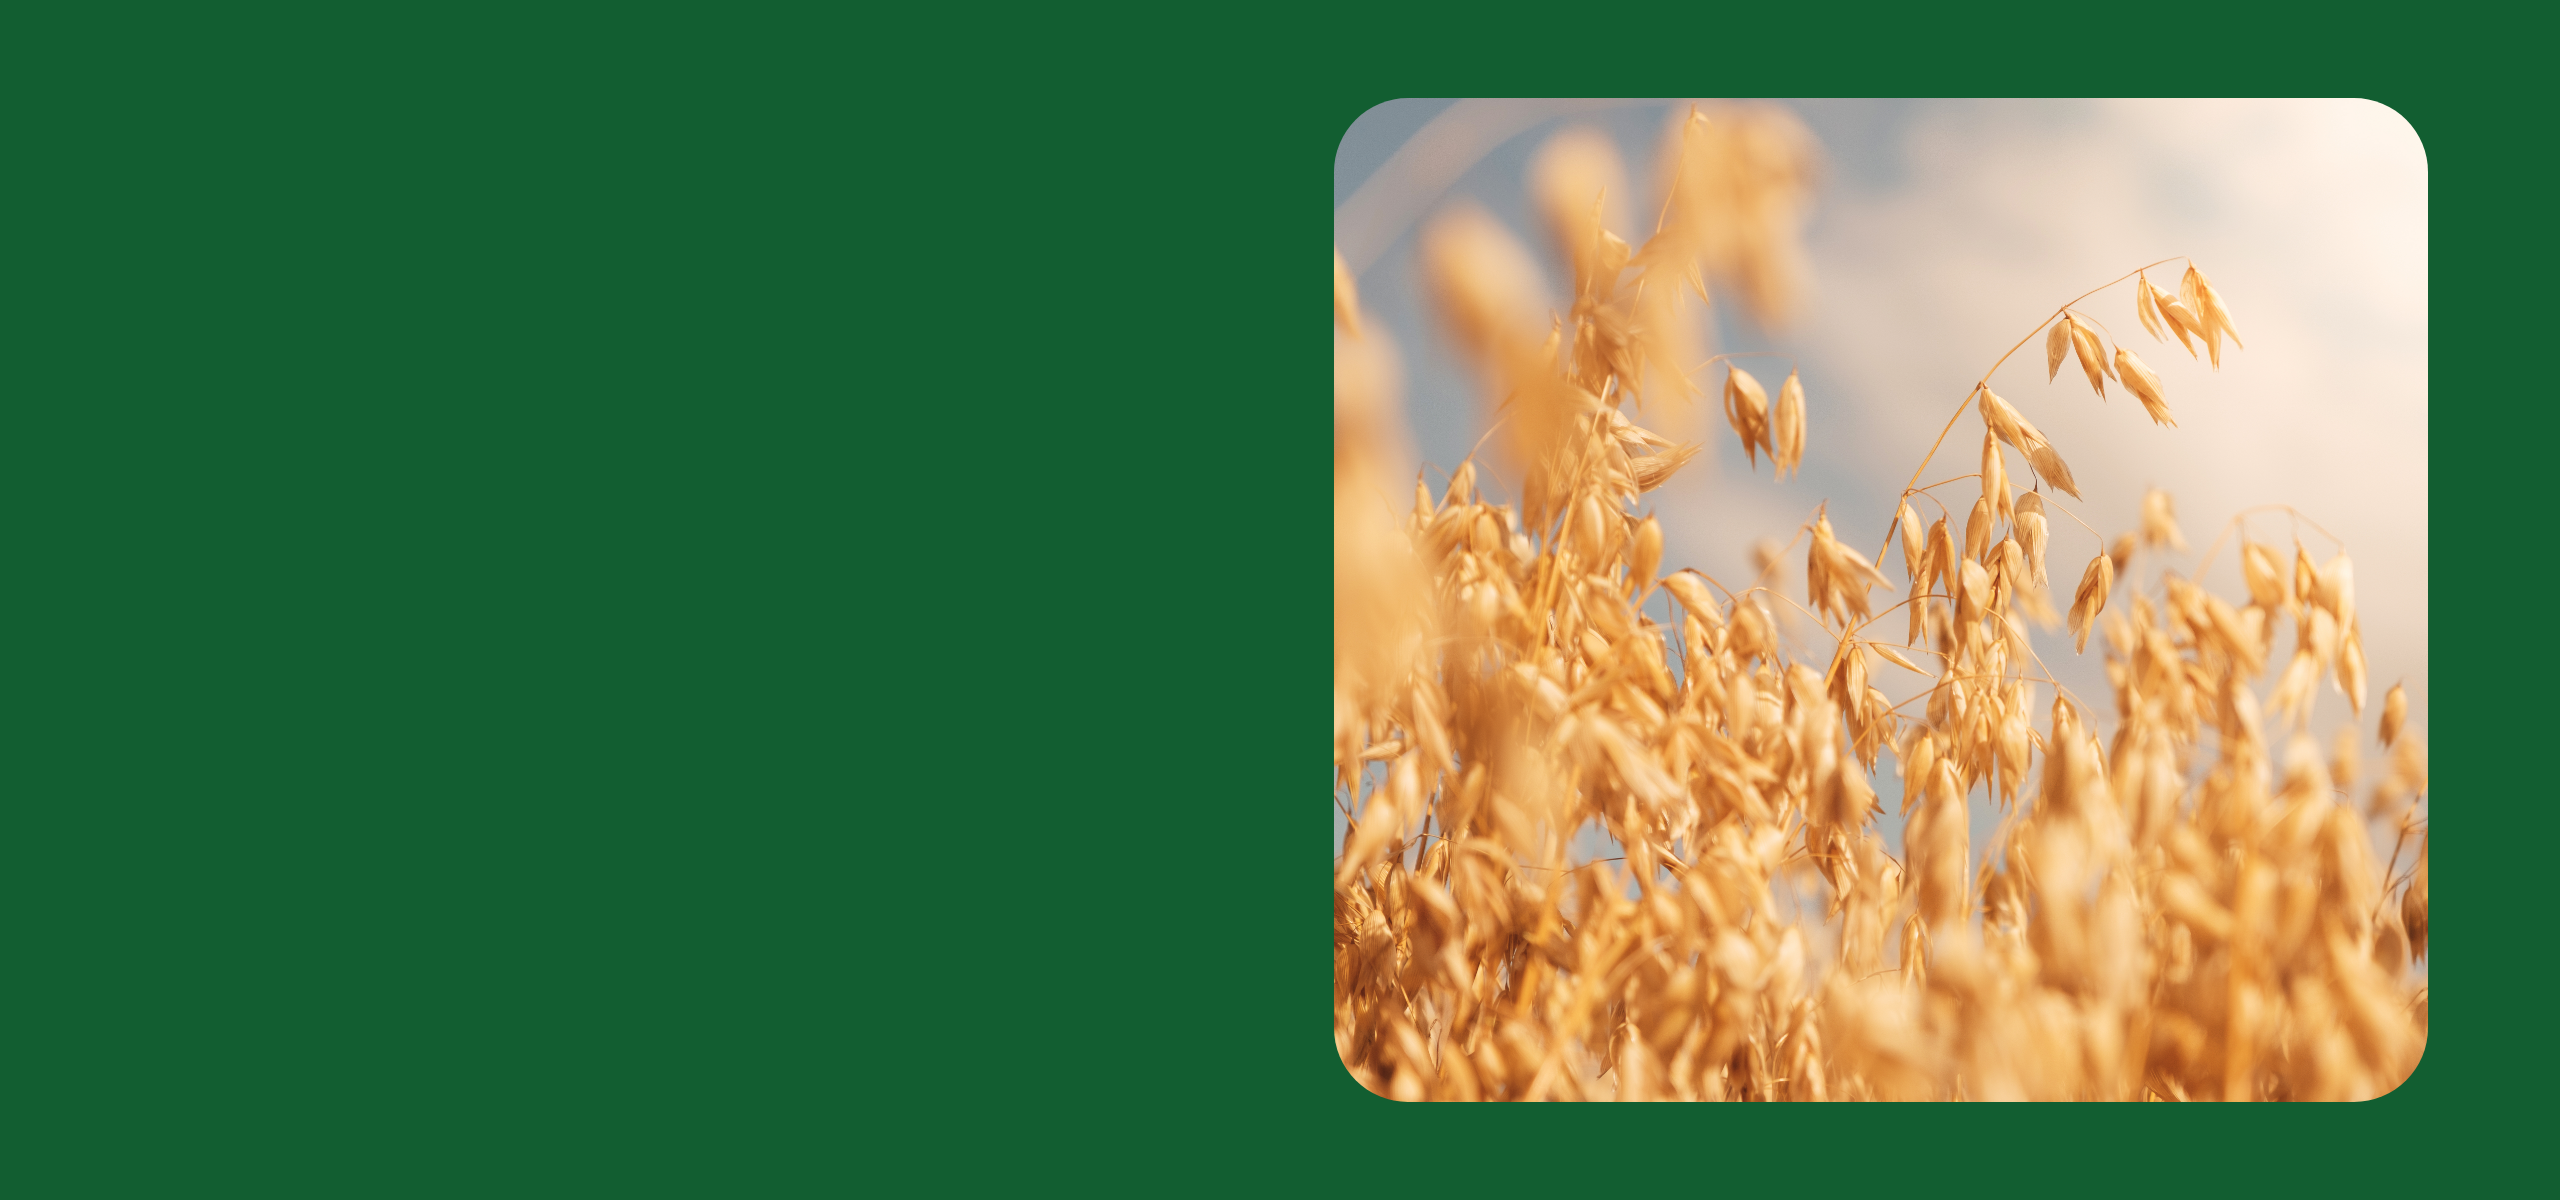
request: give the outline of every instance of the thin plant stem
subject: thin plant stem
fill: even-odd
[[[2089,291],[2059,307],[2007,351],[1984,373],[1950,417],[1897,501],[1907,498],[1955,423],[1974,402],[1976,396],[1987,389],[1987,381],[2019,349],[2080,301],[2161,265],[2182,260],[2187,256],[2174,256],[2144,266]],[[1875,565],[1881,569],[1891,538],[1890,532],[1875,557]]]

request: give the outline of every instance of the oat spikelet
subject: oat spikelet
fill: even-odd
[[[1986,432],[1982,451],[1980,479],[1983,500],[1991,506],[1991,512],[2004,522],[2011,520],[2012,502],[2002,454],[1996,437]]]
[[[2218,369],[2220,364],[2219,339],[2225,335],[2230,337],[2236,348],[2245,348],[2237,334],[2229,313],[2220,296],[2200,270],[2191,264],[2181,281],[2180,299],[2193,320],[2202,322],[2198,332],[2206,343],[2213,366]]]
[[[2204,327],[2200,319],[2180,301],[2164,292],[2154,292],[2154,302],[2183,347],[2188,350],[2192,358],[2197,357],[2195,341],[2202,339]]]
[[[2071,345],[2071,323],[2067,317],[2054,321],[2046,340],[2045,351],[2048,364],[2048,377],[2050,382],[2057,378],[2059,367]]]
[[[2128,390],[2134,392],[2156,424],[2172,426],[2176,424],[2164,402],[2159,377],[2119,342],[2115,353],[2114,364],[2117,374]]]
[[[1655,584],[1655,572],[1659,569],[1663,545],[1662,529],[1656,517],[1648,516],[1637,527],[1629,557],[1631,582],[1636,590],[1636,604],[1641,605],[1650,594]]]
[[[2088,633],[2096,617],[2103,609],[2112,587],[2115,572],[2112,560],[2102,553],[2093,559],[2084,570],[2069,616],[2070,627],[2075,639],[2075,651],[2085,653]]]
[[[2277,560],[2273,551],[2264,545],[2243,541],[2241,554],[2244,582],[2255,605],[2272,613],[2280,610],[2294,611],[2294,600],[2289,577]]]
[[[1869,613],[1868,590],[1879,587],[1890,587],[1889,581],[1859,554],[1838,542],[1826,516],[1817,518],[1807,562],[1809,603],[1832,614],[1836,620],[1864,619]]]
[[[2038,428],[2020,414],[2003,398],[1984,386],[1979,392],[1980,410],[1987,427],[2026,457],[2038,477],[2077,499],[2079,494],[2069,468]]]
[[[2015,518],[2021,546],[2027,558],[2031,587],[2040,590],[2047,587],[2046,558],[2049,528],[2042,498],[2032,491],[2018,497],[2015,506]]]
[[[2403,683],[2396,682],[2386,693],[2379,730],[2379,740],[2385,748],[2391,747],[2400,734],[2406,719],[2407,701]]]
[[[2316,602],[2331,613],[2342,628],[2353,628],[2356,622],[2352,562],[2342,551],[2320,568],[2316,576],[2317,588]]]
[[[1771,421],[1771,456],[1776,468],[1775,477],[1784,478],[1791,472],[1799,473],[1804,449],[1805,421],[1805,397],[1798,373],[1792,369],[1783,384]]]
[[[1907,579],[1918,581],[1923,578],[1927,542],[1918,517],[1907,500],[1899,506],[1896,519],[1896,529],[1902,543]]]
[[[1924,573],[1932,575],[1940,588],[1951,592],[1960,560],[1954,534],[1947,518],[1943,516],[1932,524],[1929,536],[1931,550]]]
[[[1701,451],[1699,444],[1691,443],[1672,447],[1668,452],[1631,459],[1635,479],[1638,492],[1650,492],[1669,480],[1677,471],[1695,458]]]
[[[2359,632],[2350,629],[2344,637],[2339,648],[2335,677],[2335,682],[2350,701],[2354,713],[2360,718],[2367,701],[2367,684],[2364,659]]]
[[[1756,468],[1759,450],[1772,448],[1766,392],[1755,378],[1741,368],[1728,366],[1728,374],[1724,395],[1727,416]]]
[[[2105,399],[2105,381],[2113,372],[2104,352],[2097,332],[2073,318],[2065,317],[2065,323],[2074,352],[2091,386],[2101,399]]]
[[[2023,435],[2020,417],[2011,405],[1985,386],[1977,388],[1977,409],[1988,431],[2014,447],[2021,446]]]
[[[1712,620],[1719,608],[1705,582],[1698,576],[1688,571],[1681,571],[1664,578],[1660,583],[1680,604],[1695,614],[1703,614]]]
[[[2177,525],[2172,497],[2165,491],[2153,487],[2147,490],[2142,502],[2141,517],[2141,539],[2143,545],[2151,547],[2165,546],[2184,552],[2188,547]]]

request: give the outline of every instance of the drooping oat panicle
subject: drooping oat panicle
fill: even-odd
[[[1530,167],[1530,178],[1540,214],[1557,246],[1563,251],[1574,272],[1576,299],[1608,300],[1614,294],[1616,270],[1626,265],[1625,244],[1605,230],[1606,207],[1611,198],[1623,199],[1627,192],[1625,169],[1612,140],[1604,133],[1583,126],[1562,131],[1542,144]],[[1614,240],[1618,249],[1614,254],[1609,243]]]
[[[1513,461],[1528,469],[1523,489],[1532,521],[1542,520],[1555,500],[1553,482],[1541,465],[1553,449],[1564,442],[1574,421],[1602,407],[1597,395],[1555,374],[1555,352],[1539,334],[1545,292],[1542,277],[1526,250],[1490,216],[1473,207],[1461,207],[1434,219],[1423,232],[1421,254],[1437,309],[1488,384],[1488,398],[1505,398],[1507,441]]]
[[[2117,374],[2128,390],[2134,392],[2156,424],[2172,426],[2176,424],[2164,400],[2159,379],[2140,359],[2119,343],[2115,353],[2114,364]]]
[[[1660,251],[1649,241],[1639,259],[1694,259],[1718,278],[1735,283],[1764,324],[1784,323],[1794,308],[1803,270],[1797,233],[1803,222],[1817,168],[1817,156],[1811,136],[1793,115],[1774,105],[1708,105],[1680,117],[1664,175],[1669,185],[1664,230],[1653,241],[1671,243]]]
[[[1683,310],[1684,283],[1697,280],[1697,248],[1677,229],[1665,229],[1638,252],[1610,228],[1623,224],[1618,205],[1626,193],[1625,174],[1611,140],[1600,131],[1577,127],[1555,134],[1540,149],[1531,167],[1532,185],[1545,225],[1571,265],[1574,284],[1568,311],[1560,325],[1573,333],[1568,345],[1558,336],[1565,377],[1584,391],[1642,405],[1661,392],[1683,402],[1697,394],[1686,368],[1700,355],[1695,319]],[[1676,403],[1662,412],[1674,433],[1684,439],[1692,433],[1688,406]]]

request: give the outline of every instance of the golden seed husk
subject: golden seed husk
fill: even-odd
[[[1803,457],[1805,428],[1805,396],[1797,373],[1792,369],[1783,384],[1771,421],[1771,456],[1776,468],[1776,477],[1783,478],[1792,472],[1797,472]]]
[[[2147,274],[2138,274],[2135,293],[2137,316],[2146,331],[2157,340],[2164,340],[2161,320],[2154,298],[2154,290],[2148,281]]]
[[[2105,382],[2112,372],[2096,331],[2072,318],[2065,317],[2065,322],[2076,357],[2089,383],[2101,399],[2105,399]]]
[[[1729,367],[1724,397],[1729,422],[1742,442],[1755,468],[1761,451],[1770,450],[1773,458],[1767,396],[1764,389],[1754,377],[1738,367]]]
[[[2114,363],[2118,376],[2129,390],[2133,391],[2155,423],[2172,426],[2176,424],[2163,398],[2158,376],[2120,343],[2116,350]]]
[[[1917,580],[1923,577],[1926,551],[1926,537],[1917,515],[1906,500],[1900,504],[1897,514],[1896,529],[1903,547],[1907,578]]]
[[[2173,500],[2167,492],[2155,488],[2147,490],[2142,503],[2142,517],[2141,536],[2143,544],[2152,547],[2165,546],[2181,551],[2187,550],[2187,545],[2176,523]]]

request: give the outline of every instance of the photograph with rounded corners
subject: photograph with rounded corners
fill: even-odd
[[[1406,100],[1371,107],[1342,136],[1334,170],[1333,1040],[1347,1072],[1393,1100],[2363,1101],[2388,1095],[2419,1068],[2428,1033],[2428,160],[2417,132],[2372,100]]]

